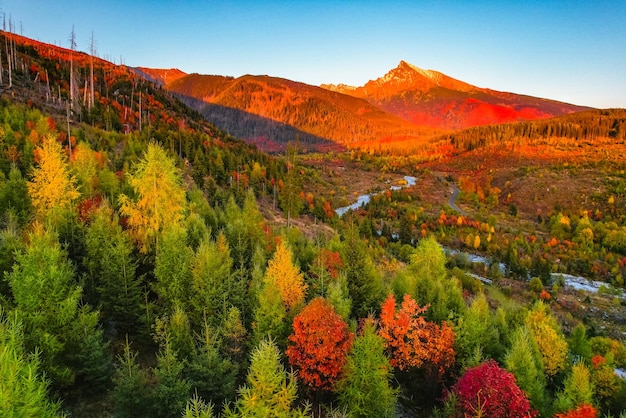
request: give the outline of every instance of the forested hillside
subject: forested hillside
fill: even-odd
[[[528,282],[518,270],[505,278],[495,262],[489,267],[494,286],[484,285],[459,262],[447,256],[438,240],[472,233],[467,246],[479,250],[504,230],[489,222],[427,209],[421,185],[377,194],[368,207],[337,217],[324,172],[303,164],[294,144],[282,159],[273,158],[215,128],[170,95],[125,68],[101,61],[94,65],[94,88],[91,94],[91,58],[74,59],[74,53],[8,36],[1,43],[0,157],[0,416],[70,417],[364,417],[433,416],[437,417],[618,416],[626,409],[626,381],[614,372],[626,366],[624,339],[572,315],[566,318],[559,300],[573,294],[538,280]],[[553,222],[562,246],[571,233],[592,239],[585,248],[593,252],[595,231],[581,221],[566,224],[562,216]],[[620,241],[624,212],[618,208],[602,231]],[[520,251],[541,246],[522,233],[514,240]],[[624,299],[616,295],[606,296],[616,311],[623,310]],[[366,154],[354,153],[344,159],[368,163]]]
[[[382,110],[361,99],[309,85],[275,77],[246,75],[238,78],[191,74],[166,84],[167,90],[199,100],[187,102],[223,129],[248,141],[263,144],[268,138],[283,149],[293,138],[294,130],[300,131],[300,141],[310,149],[322,151],[329,148],[328,143],[335,144],[334,149],[352,148],[359,142],[373,142],[393,138],[410,138],[418,144],[437,130],[416,126]]]

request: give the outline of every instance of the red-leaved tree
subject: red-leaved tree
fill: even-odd
[[[591,405],[587,404],[583,404],[572,410],[562,413],[556,414],[554,418],[597,418],[598,412],[596,408]]]
[[[457,417],[497,417],[504,418],[533,417],[538,413],[531,408],[529,401],[524,393],[517,385],[513,374],[500,367],[494,360],[489,360],[473,368],[468,369],[452,388],[452,392],[457,398]]]
[[[344,320],[337,314],[331,304],[323,298],[319,297],[314,299],[294,318],[293,325],[294,333],[288,338],[291,343],[286,352],[290,364],[299,369],[299,377],[305,384],[314,389],[331,390],[343,367],[354,337]]]
[[[381,308],[379,334],[385,341],[391,365],[401,370],[411,367],[421,367],[425,364],[432,364],[438,367],[439,374],[443,372],[455,362],[455,353],[453,348],[454,340],[454,332],[445,322],[440,326],[435,323],[427,321],[422,315],[428,307],[419,307],[415,300],[409,295],[405,294],[401,307],[397,311],[394,297],[391,293],[383,303]]]

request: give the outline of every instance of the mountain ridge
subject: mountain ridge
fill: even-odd
[[[195,108],[216,120],[225,119],[217,112],[221,110],[236,109],[245,113],[239,125],[230,126],[229,132],[234,128],[238,135],[250,142],[254,142],[258,137],[270,136],[264,129],[267,124],[251,123],[252,119],[246,115],[255,115],[273,122],[273,129],[279,124],[285,124],[314,137],[332,141],[344,146],[363,141],[372,142],[391,137],[409,137],[417,141],[430,137],[434,132],[405,121],[398,117],[382,110],[363,99],[295,81],[264,75],[244,75],[236,78],[225,76],[190,74],[167,84],[165,88],[175,93],[204,101],[207,105],[203,112],[196,103]],[[287,134],[290,130],[285,130],[284,135],[279,133],[278,142],[286,143],[295,139]],[[277,136],[277,131],[273,130],[272,134]]]
[[[273,135],[279,135],[278,144],[294,140],[287,134],[291,129],[279,134],[275,125],[286,124],[313,138],[333,141],[342,146],[354,147],[363,144],[387,143],[399,140],[419,143],[432,136],[444,132],[486,125],[551,118],[591,108],[525,95],[478,87],[434,70],[424,70],[403,60],[398,65],[379,78],[369,81],[362,86],[323,84],[319,87],[287,79],[265,75],[245,75],[238,77],[193,74],[183,75],[164,84],[165,89],[208,103],[204,112],[195,101],[195,108],[214,120],[226,121],[225,112],[233,117],[232,109],[243,112],[240,124],[227,123],[233,132],[250,142]],[[251,123],[257,117],[266,118],[269,122]],[[272,125],[271,133],[267,128]]]
[[[386,111],[414,124],[434,128],[455,130],[484,125],[546,118],[591,109],[588,107],[575,105],[548,99],[478,87],[456,79],[434,70],[424,70],[403,60],[383,76],[357,87],[339,84],[322,84],[320,87],[361,98]]]

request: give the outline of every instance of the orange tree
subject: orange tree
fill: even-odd
[[[556,414],[554,418],[595,418],[598,416],[598,412],[596,408],[591,405],[587,404],[582,404],[574,409],[563,413]]]
[[[392,366],[402,370],[412,367],[420,368],[428,363],[438,367],[440,375],[455,362],[455,353],[453,348],[454,340],[454,331],[444,322],[441,326],[435,323],[427,321],[422,315],[428,307],[420,307],[410,295],[405,294],[400,310],[396,310],[396,303],[394,297],[391,293],[383,303],[381,309],[379,335],[385,340],[386,348]]]
[[[334,384],[342,370],[352,343],[354,336],[343,319],[335,311],[331,304],[323,298],[319,297],[314,299],[294,318],[293,325],[294,333],[288,338],[291,343],[286,352],[290,364],[298,369],[300,379],[307,385],[315,390],[331,390]]]

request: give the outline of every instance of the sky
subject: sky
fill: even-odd
[[[187,73],[228,75],[265,74],[315,85],[326,83],[360,85],[382,76],[403,60],[424,69],[432,69],[477,86],[601,108],[616,107],[626,108],[626,0],[553,1],[549,0],[430,1],[356,1],[317,1],[101,0],[0,0],[0,10],[13,21],[16,32],[37,40],[67,47],[73,26],[79,50],[88,52],[93,31],[98,55],[116,63],[157,68],[178,68]]]

